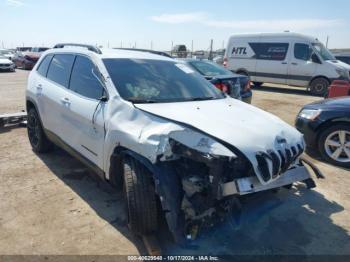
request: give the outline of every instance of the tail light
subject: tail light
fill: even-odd
[[[228,93],[229,88],[224,84],[222,83],[217,83],[213,85],[217,86],[215,87],[222,91],[226,93]]]
[[[244,86],[244,90],[245,92],[250,90],[251,88],[251,82],[252,81],[248,80],[245,87]]]
[[[223,65],[225,67],[227,67],[227,61],[228,61],[226,56],[225,58],[224,56]]]

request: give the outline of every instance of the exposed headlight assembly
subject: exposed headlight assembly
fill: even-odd
[[[314,121],[312,120],[314,120],[321,114],[322,110],[318,109],[319,110],[311,109],[304,109],[299,113],[299,117],[302,118],[310,120]]]

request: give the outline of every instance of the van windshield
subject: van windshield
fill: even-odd
[[[225,98],[225,95],[187,65],[170,61],[153,60],[145,59],[110,59],[102,59],[114,84],[122,98],[134,103],[150,103],[173,102],[196,101],[205,100],[220,99]]]
[[[319,56],[321,56],[323,60],[336,60],[336,59],[333,55],[323,44],[319,43],[312,43],[312,45]]]

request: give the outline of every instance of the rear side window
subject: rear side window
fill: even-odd
[[[73,67],[71,76],[70,85],[70,89],[75,92],[83,96],[94,99],[99,99],[103,95],[104,89],[100,79],[99,74],[97,69],[90,59],[81,56],[77,56],[76,60]]]
[[[249,43],[250,47],[251,47],[255,54],[255,58],[257,59],[264,60],[276,60],[280,61],[284,60],[288,51],[289,44],[287,43]]]
[[[43,76],[46,77],[47,72],[51,61],[53,56],[54,55],[47,55],[42,61],[39,66],[37,70],[38,73]]]
[[[52,58],[47,75],[47,78],[65,87],[68,87],[71,70],[74,60],[75,56],[74,55],[66,54],[57,54]]]
[[[311,50],[309,46],[310,45],[300,43],[296,43],[294,46],[294,57],[297,59],[308,61],[310,59],[311,55]]]

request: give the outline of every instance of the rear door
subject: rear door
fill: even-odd
[[[103,165],[103,152],[105,132],[104,129],[104,118],[106,103],[101,101],[102,96],[107,96],[101,76],[96,66],[88,57],[81,55],[77,55],[71,73],[69,88],[69,92],[66,97],[69,102],[69,106],[65,107],[65,110],[63,114],[65,123],[65,140],[77,151],[93,163],[102,169]]]
[[[75,56],[71,54],[55,54],[52,58],[45,78],[40,79],[36,84],[37,88],[40,93],[41,107],[40,112],[45,128],[52,132],[62,139],[67,143],[66,136],[65,113],[65,108],[69,106],[67,99],[69,81],[71,69],[75,58]],[[39,70],[41,68],[40,64]]]
[[[259,82],[266,82],[282,84],[286,84],[288,76],[288,51],[290,46],[288,42],[274,41],[276,42],[263,42],[249,43],[255,54],[257,61],[256,65],[256,69],[254,75],[255,76],[254,81]]]
[[[292,47],[293,51],[291,56],[289,68],[288,73],[288,84],[298,86],[307,86],[310,81],[314,75],[317,69],[318,64],[311,62],[312,49],[308,43],[304,42],[295,42]]]

